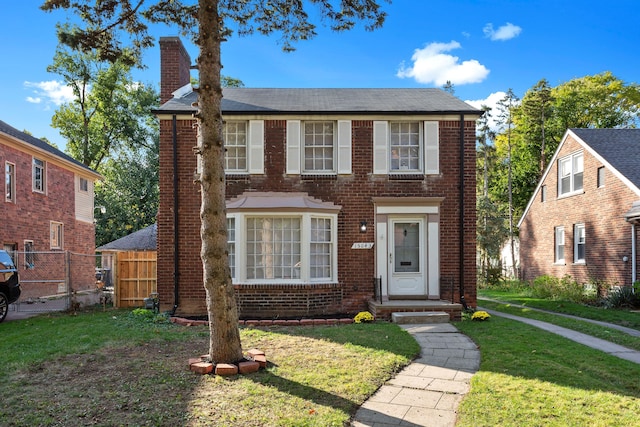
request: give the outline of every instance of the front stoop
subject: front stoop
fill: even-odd
[[[449,314],[449,321],[457,321],[461,320],[462,310],[463,308],[461,304],[440,300],[390,300],[386,301],[368,300],[368,306],[369,310],[374,317],[378,320],[383,320],[392,321],[392,313],[412,313],[435,312],[443,312]]]
[[[449,313],[444,312],[434,311],[432,312],[410,312],[392,313],[391,317],[392,323],[403,324],[429,324],[448,323],[450,319]]]

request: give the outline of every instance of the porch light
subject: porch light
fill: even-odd
[[[359,228],[361,233],[365,233],[367,230],[367,222],[365,221],[361,221],[360,224],[360,228]]]

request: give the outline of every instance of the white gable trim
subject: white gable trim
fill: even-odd
[[[640,196],[640,188],[637,187],[594,150],[584,141],[579,137],[569,128],[565,133],[553,156],[548,163],[547,167],[531,197],[516,227],[520,227],[531,206],[536,199],[540,190],[548,175],[551,169],[556,163],[560,152],[569,136],[570,136],[577,142],[587,151],[604,165],[610,171],[637,195]]]

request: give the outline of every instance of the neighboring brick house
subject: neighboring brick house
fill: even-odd
[[[640,217],[640,129],[568,129],[526,208],[518,225],[520,230],[520,260],[524,280],[532,280],[541,275],[550,275],[558,277],[569,275],[581,283],[587,283],[593,280],[604,280],[611,285],[628,285],[637,279],[638,230],[636,226]]]
[[[384,317],[384,307],[403,307],[407,310],[445,309],[459,317],[461,302],[476,305],[475,226],[475,123],[481,112],[440,89],[275,89],[225,88],[222,105],[226,154],[226,195],[231,269],[241,318],[264,318],[336,315],[371,310]],[[199,166],[193,150],[199,134],[193,115],[197,96],[189,84],[190,59],[178,37],[161,38],[161,106],[157,113],[160,120],[160,205],[158,217],[158,290],[162,307],[183,315],[207,314],[200,256],[200,192],[194,178]]]
[[[20,278],[26,282],[40,270],[45,270],[50,279],[54,277],[64,278],[65,261],[63,255],[60,262],[44,265],[44,255],[32,255],[39,252],[61,253],[68,251],[80,254],[95,254],[95,234],[93,218],[94,183],[101,176],[89,168],[45,142],[18,130],[0,120],[0,163],[3,167],[5,180],[5,199],[0,205],[0,240],[5,250],[22,255],[14,261],[21,267]],[[95,261],[91,259],[91,265],[82,282],[93,284]],[[40,286],[51,287],[49,294],[57,292],[58,283],[41,282]],[[23,296],[30,293],[29,287],[23,286]]]

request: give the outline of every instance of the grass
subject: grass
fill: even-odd
[[[394,324],[383,323],[306,327],[275,327],[264,329],[241,328],[242,348],[259,348],[266,352],[269,363],[268,368],[252,375],[230,377],[200,376],[188,371],[187,358],[199,356],[208,349],[208,329],[204,327],[184,327],[140,319],[126,311],[85,312],[77,316],[55,314],[2,324],[0,348],[4,363],[0,367],[3,378],[3,403],[0,407],[0,425],[30,426],[35,425],[87,425],[274,426],[342,426],[347,422],[359,405],[395,372],[410,361],[420,348],[410,335]]]
[[[482,322],[463,321],[456,324],[461,331],[469,336],[479,345],[482,356],[480,371],[472,378],[471,389],[459,408],[458,427],[503,426],[640,426],[640,365],[614,357],[520,322],[494,316],[490,320]]]
[[[640,351],[640,339],[618,330],[601,326],[581,320],[564,317],[545,312],[536,311],[526,307],[513,306],[508,303],[498,303],[484,300],[486,301],[479,301],[479,305],[485,308],[494,310],[518,316],[529,318],[546,322],[580,332],[618,344],[632,349]]]
[[[573,315],[584,318],[612,323],[640,330],[640,313],[627,310],[617,309],[610,309],[565,301],[551,300],[531,297],[525,288],[515,288],[513,289],[495,290],[483,289],[478,291],[478,296],[526,306],[561,313]],[[485,304],[485,301],[479,301],[479,305]]]

